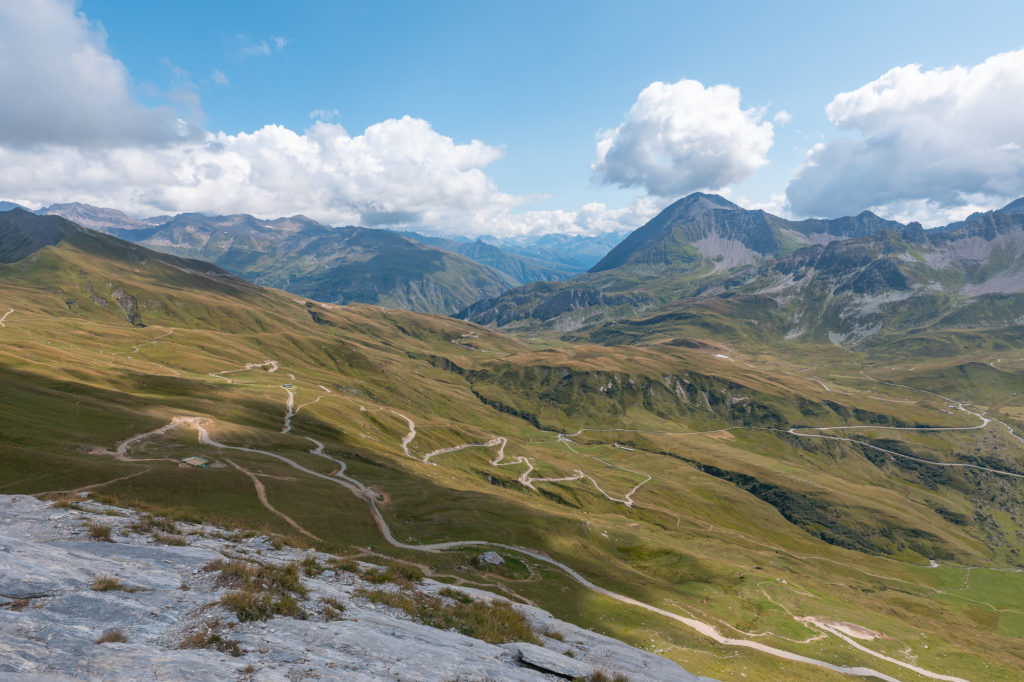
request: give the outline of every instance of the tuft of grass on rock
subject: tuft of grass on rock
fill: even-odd
[[[328,621],[339,620],[346,608],[344,603],[337,599],[330,597],[324,597],[321,600],[323,606],[320,614]]]
[[[513,642],[539,643],[538,637],[524,617],[509,604],[501,601],[488,602],[472,600],[468,603],[461,601],[450,602],[441,597],[416,590],[395,592],[381,589],[359,589],[354,594],[368,599],[371,603],[384,605],[403,610],[416,622],[443,630],[455,630],[463,634],[494,644]]]
[[[112,530],[111,526],[105,524],[91,523],[87,526],[89,537],[100,541],[113,542],[111,534]]]
[[[218,586],[224,587],[243,588],[275,592],[289,592],[305,597],[309,590],[301,583],[301,570],[298,563],[292,562],[282,565],[264,564],[236,559],[228,560],[217,558],[203,566],[203,571],[219,573],[216,580]]]
[[[465,604],[473,603],[473,598],[467,594],[458,590],[446,586],[438,591],[439,595],[456,601]]]
[[[362,573],[361,577],[372,584],[393,583],[408,588],[423,580],[424,574],[422,570],[415,566],[393,562],[383,571],[376,569],[370,569]]]
[[[301,560],[300,565],[304,574],[308,577],[315,577],[321,574],[326,568],[317,560],[315,556],[307,556]]]
[[[129,529],[135,532],[144,534],[149,533],[155,534],[159,532],[170,534],[181,534],[177,525],[173,520],[163,517],[158,517],[151,514],[147,514],[129,526]]]
[[[93,582],[90,586],[90,590],[103,592],[110,591],[131,591],[116,576],[112,576],[101,574],[95,578]]]
[[[301,619],[308,617],[296,597],[306,597],[308,590],[301,580],[301,569],[297,561],[282,565],[264,564],[236,559],[228,560],[218,558],[207,563],[202,570],[217,573],[216,582],[217,586],[234,588],[219,600],[220,604],[234,613],[240,622],[265,620],[280,615]]]
[[[119,628],[106,629],[99,638],[94,643],[99,644],[121,642],[126,642],[127,638],[124,632]]]
[[[175,546],[186,546],[190,544],[187,538],[181,535],[166,534],[158,531],[153,533],[152,537],[155,542],[166,545]]]
[[[213,649],[239,658],[246,652],[241,647],[239,641],[225,638],[215,628],[206,628],[193,632],[185,637],[179,644],[179,648],[183,649],[202,648]]]
[[[596,671],[585,677],[579,677],[574,679],[573,682],[630,682],[629,678],[621,673],[617,673],[610,675],[602,671]]]
[[[264,621],[278,615],[287,616],[299,619],[306,619],[307,615],[298,602],[292,594],[282,593],[276,594],[272,592],[249,588],[251,589],[234,590],[227,593],[219,600],[220,604],[234,613],[239,622]]]
[[[359,573],[359,568],[358,564],[355,560],[351,559],[331,558],[333,559],[328,560],[328,564],[332,569],[355,573]]]

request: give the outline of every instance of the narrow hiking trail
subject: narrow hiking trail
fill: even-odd
[[[318,386],[324,391],[326,395],[322,395],[311,401],[302,404],[294,409],[293,416],[298,414],[303,408],[311,406],[320,402],[323,398],[331,395],[332,391],[324,386],[320,385]]]
[[[628,507],[636,506],[632,497],[640,488],[653,479],[651,475],[608,462],[598,457],[579,452],[572,445],[580,446],[567,435],[559,433],[555,439],[563,444],[572,452],[577,455],[591,458],[610,468],[614,468],[644,477],[644,480],[639,483],[621,498],[616,498],[608,493],[590,476],[585,474],[581,470],[576,470],[580,477],[589,480],[596,489],[605,497],[611,501],[623,504]],[[630,448],[633,452],[636,449]]]
[[[10,315],[16,311],[13,307],[9,310],[0,317],[0,327],[6,327],[5,321],[9,315]]]
[[[308,475],[340,485],[365,502],[375,523],[386,541],[396,548],[432,553],[473,546],[495,547],[518,553],[557,568],[585,588],[624,604],[636,607],[672,620],[688,627],[720,644],[751,649],[782,659],[803,663],[849,675],[877,678],[891,682],[900,682],[895,678],[871,668],[860,666],[841,666],[750,640],[727,637],[711,624],[654,606],[596,585],[567,565],[538,550],[482,540],[464,540],[413,545],[396,540],[377,504],[381,494],[345,473],[347,467],[343,462],[325,453],[323,443],[309,436],[302,436],[315,446],[308,453],[330,460],[339,466],[339,470],[329,475],[312,470],[282,455],[265,450],[225,444],[214,440],[210,435],[204,419],[193,416],[178,416],[165,426],[129,438],[119,443],[114,456],[127,459],[127,450],[143,440],[175,428],[195,429],[200,443],[217,449],[244,452],[270,457]],[[527,457],[520,457],[504,462],[507,437],[496,437],[484,443],[469,443],[428,453],[421,460],[410,452],[409,446],[417,435],[415,422],[405,414],[390,410],[407,423],[409,430],[401,439],[400,447],[404,455],[428,463],[435,456],[472,447],[498,447],[497,455],[490,463],[494,466],[524,465],[528,468],[519,478],[520,482],[534,490],[533,482],[579,480],[586,478],[600,490],[595,481],[578,470],[572,476],[554,479],[529,478],[534,467]],[[933,672],[909,663],[880,654],[852,640],[842,632],[815,619],[808,623],[840,639],[866,654],[932,679],[950,682],[968,682],[959,677]],[[314,537],[291,519],[271,506],[266,497],[265,487],[257,476],[228,460],[236,469],[250,477],[262,504],[303,534]],[[295,395],[290,390],[282,433],[290,433]],[[274,360],[246,366],[241,370],[272,366],[271,372],[279,368]],[[632,490],[621,503],[632,505],[631,496],[645,481]],[[732,429],[721,429],[707,432],[680,432],[686,435],[713,433]],[[562,442],[572,449],[566,434],[559,434]],[[579,429],[574,436],[587,430],[610,431],[616,429]]]
[[[1020,436],[1007,424],[997,419],[992,419],[966,409],[964,403],[933,392],[906,385],[874,379],[861,370],[860,374],[869,380],[879,384],[897,387],[906,389],[928,395],[944,400],[948,404],[953,405],[958,409],[974,416],[982,420],[982,424],[976,428],[981,428],[992,422],[999,424],[1005,428],[1011,436],[1019,442],[1024,444],[1024,439]]]
[[[265,485],[259,479],[257,475],[242,467],[230,459],[224,460],[237,470],[246,475],[253,482],[258,499],[264,507],[279,517],[300,533],[312,539],[322,542],[322,539],[309,532],[290,517],[286,515],[271,505],[267,498]]]
[[[143,346],[155,343],[163,339],[172,335],[176,331],[172,328],[167,332],[163,334],[148,340],[142,342],[133,346],[131,353],[138,353]]]
[[[469,448],[485,448],[498,447],[498,455],[489,463],[493,466],[503,466],[524,465],[527,469],[516,478],[519,483],[532,490],[538,491],[534,484],[546,482],[566,482],[580,480],[588,480],[599,493],[610,501],[631,507],[635,505],[632,497],[643,485],[652,480],[651,476],[609,463],[597,458],[593,458],[609,467],[618,468],[645,477],[645,480],[635,486],[622,498],[615,497],[603,489],[593,477],[578,469],[573,470],[570,475],[561,477],[530,477],[535,468],[529,457],[521,456],[507,462],[503,461],[505,456],[504,452],[509,440],[501,435],[483,443],[467,443],[456,446],[435,450],[424,455],[421,461],[437,467],[437,463],[430,461],[436,456],[456,452]],[[412,420],[404,415],[399,415],[412,425],[410,433],[415,438],[415,430]],[[408,450],[409,441],[403,440],[403,451],[413,457]]]
[[[286,400],[284,418],[281,433],[286,434],[290,432],[292,427],[291,421],[296,412],[294,408],[295,402],[295,395],[291,383],[280,387],[287,392],[288,396]],[[295,381],[294,374],[288,374],[293,383]]]
[[[224,379],[228,384],[233,383],[233,380],[221,375],[246,371],[258,368],[266,368],[269,373],[276,372],[279,368],[278,362],[274,360],[267,360],[261,363],[248,363],[242,367],[237,369],[209,373],[208,376],[218,377]]]
[[[901,682],[895,678],[873,669],[860,666],[841,666],[753,641],[726,637],[710,624],[656,607],[596,585],[567,565],[537,550],[483,540],[464,540],[413,545],[397,540],[377,505],[378,493],[349,477],[339,473],[332,477],[309,469],[281,455],[264,450],[224,444],[212,439],[201,417],[178,417],[162,429],[182,427],[194,428],[201,444],[224,450],[231,450],[269,456],[311,476],[343,486],[366,502],[372,517],[385,540],[395,548],[432,553],[473,546],[496,547],[521,554],[559,569],[583,587],[617,601],[670,619],[688,627],[720,644],[751,649],[779,658],[823,668],[848,675],[879,678],[888,682]],[[894,663],[930,678],[950,682],[968,682],[961,678],[931,672],[893,659]],[[136,443],[162,430],[160,428],[131,438],[123,442]],[[314,450],[320,449],[319,441],[314,441],[317,446]]]

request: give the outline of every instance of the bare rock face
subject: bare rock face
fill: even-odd
[[[117,287],[112,291],[111,295],[124,312],[130,324],[139,327],[144,327],[138,307],[137,301],[135,297],[129,294],[122,287]]]
[[[328,566],[330,556],[286,547],[276,551],[266,537],[250,537],[207,526],[180,523],[172,545],[167,536],[139,529],[142,514],[83,501],[66,509],[25,496],[0,496],[0,680],[116,679],[121,680],[274,680],[315,679],[431,681],[438,680],[553,681],[596,673],[621,674],[633,682],[702,681],[669,660],[555,619],[541,609],[515,604],[537,633],[557,633],[563,640],[540,635],[541,646],[523,643],[494,644],[414,622],[404,611],[371,601],[357,592],[361,588],[382,588],[365,582],[358,571]],[[308,593],[299,600],[306,619],[278,616],[266,621],[243,622],[217,602],[232,588],[203,566],[214,560],[231,558],[275,567],[306,559],[322,567],[300,579]],[[465,588],[455,588],[475,600],[504,600],[489,593]],[[425,579],[416,590],[436,596],[444,585]],[[98,578],[116,579],[114,589],[98,590]],[[110,542],[90,527],[110,526]],[[97,643],[116,629],[115,641]],[[326,609],[327,602],[341,605],[341,610]]]

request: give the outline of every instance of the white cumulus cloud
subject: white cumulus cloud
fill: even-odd
[[[0,2],[0,92],[4,93],[0,109],[0,144],[22,147],[43,143],[70,143],[88,145],[130,142],[138,144],[164,143],[197,132],[179,119],[171,108],[150,109],[139,104],[131,95],[131,79],[123,64],[108,53],[104,30],[76,11],[73,0],[27,0]]]
[[[351,136],[341,126],[319,121],[301,134],[273,124],[247,134],[208,133],[203,139],[159,147],[118,147],[88,148],[55,144],[42,149],[0,148],[0,185],[13,195],[36,203],[50,201],[54,192],[86,202],[110,205],[140,214],[171,212],[187,209],[221,213],[248,212],[265,215],[304,213],[333,222],[360,223],[363,214],[402,211],[430,219],[441,211],[462,213],[491,202],[509,207],[518,201],[500,193],[482,169],[501,156],[501,150],[476,141],[461,145],[433,130],[426,121],[405,117],[372,125],[359,135]]]
[[[182,121],[172,108],[147,108],[133,98],[127,68],[110,55],[102,29],[80,13],[72,0],[0,1],[0,93],[19,93],[0,102],[0,197],[30,206],[75,201],[116,208],[141,216],[192,211],[211,213],[251,213],[265,218],[302,213],[329,224],[395,225],[437,233],[505,236],[554,231],[590,234],[634,228],[653,215],[654,201],[645,198],[622,210],[591,203],[576,211],[523,211],[523,205],[536,198],[503,193],[485,170],[503,156],[504,149],[475,140],[459,142],[435,130],[428,121],[408,116],[385,120],[353,135],[334,121],[337,109],[311,111],[312,124],[303,132],[272,124],[247,132],[212,132]],[[165,60],[172,82],[166,97],[192,121],[203,120],[198,89],[187,72]],[[285,47],[289,39],[278,36],[259,41],[239,35],[240,49],[254,55]],[[213,69],[212,83],[227,84],[227,75]]]
[[[768,163],[766,155],[773,143],[773,125],[764,120],[764,110],[754,108],[742,109],[740,90],[728,85],[705,86],[696,80],[683,80],[673,83],[654,82],[642,91],[628,113],[624,122],[616,128],[599,133],[596,160],[592,165],[593,177],[597,182],[625,187],[643,187],[651,194],[661,196],[678,196],[700,189],[719,189],[737,183]]]
[[[796,214],[830,216],[855,213],[868,207],[886,215],[916,219],[933,224],[955,219],[978,207],[994,208],[1024,193],[1024,115],[1024,50],[996,55],[973,67],[960,66],[924,70],[918,65],[898,67],[856,90],[838,94],[826,108],[827,117],[841,130],[853,133],[813,147],[786,191],[789,203]]]

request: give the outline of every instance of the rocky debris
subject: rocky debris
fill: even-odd
[[[139,327],[144,327],[138,307],[137,301],[135,297],[129,294],[121,287],[113,288],[111,295],[123,310],[130,324]]]
[[[487,551],[479,556],[480,561],[491,565],[501,565],[505,563],[503,557],[495,551]]]
[[[340,563],[329,555],[286,547],[275,549],[269,539],[197,524],[177,523],[173,537],[153,530],[164,526],[140,513],[83,500],[69,507],[55,506],[27,496],[0,496],[0,679],[223,680],[227,679],[286,680],[311,678],[356,680],[496,680],[521,681],[556,680],[599,672],[624,675],[633,682],[701,681],[669,660],[559,620],[537,608],[515,604],[546,646],[521,643],[495,644],[416,623],[401,610],[372,602],[357,591],[381,586],[364,581],[360,572],[374,567],[364,562]],[[300,578],[308,593],[299,603],[305,619],[280,616],[264,621],[243,622],[217,602],[232,589],[216,571],[203,570],[214,559],[239,559],[275,567],[304,561],[317,567]],[[101,524],[110,526],[113,543],[92,539],[89,528]],[[92,590],[100,576],[116,578],[123,589]],[[452,587],[425,579],[416,588],[431,595]],[[502,600],[493,594],[467,588],[453,588],[477,600]],[[110,630],[121,630],[125,641],[96,642]],[[186,641],[201,648],[181,648]]]

